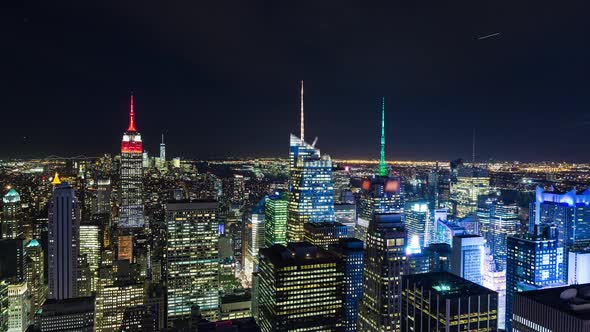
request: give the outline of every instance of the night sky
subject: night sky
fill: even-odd
[[[168,157],[209,158],[288,155],[288,133],[299,133],[299,80],[305,79],[306,139],[319,136],[317,147],[334,158],[379,158],[379,98],[385,94],[387,105],[387,158],[399,160],[448,160],[460,157],[470,158],[472,127],[477,128],[477,152],[479,160],[555,160],[590,161],[590,22],[585,1],[222,1],[24,1],[24,8],[4,12],[12,16],[3,34],[0,110],[3,136],[0,157],[27,157],[117,154],[123,130],[127,127],[128,98],[131,91],[135,94],[137,123],[149,154],[156,154],[161,132],[166,133]],[[498,36],[477,40],[482,36],[500,32]]]

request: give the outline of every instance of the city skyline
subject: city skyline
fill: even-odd
[[[108,10],[83,4],[62,8],[28,3],[15,39],[27,41],[15,59],[18,65],[8,71],[8,80],[15,79],[1,105],[7,111],[6,146],[0,153],[0,157],[41,157],[53,154],[68,155],[114,153],[124,119],[129,92],[135,92],[138,116],[148,151],[156,155],[161,132],[166,134],[170,155],[197,158],[284,156],[287,134],[298,132],[299,80],[306,80],[306,112],[308,137],[319,137],[318,146],[337,158],[376,158],[381,96],[387,97],[387,155],[396,160],[435,160],[470,159],[472,129],[477,128],[477,160],[564,161],[587,161],[581,134],[590,124],[585,97],[588,47],[579,43],[583,38],[583,12],[573,5],[547,10],[542,4],[532,7],[520,4],[508,10],[496,3],[482,9],[457,5],[411,6],[399,8],[392,3],[385,8],[341,9],[329,15],[329,4],[305,6],[286,11],[281,8],[237,8],[227,11],[217,7],[169,8],[169,12],[159,13],[147,2],[142,7],[120,5]],[[89,142],[70,139],[97,132],[101,139]],[[547,121],[557,113],[567,121]],[[10,63],[14,54],[10,52],[2,56]],[[552,24],[552,17],[558,17],[561,24]],[[235,144],[247,139],[250,144]]]

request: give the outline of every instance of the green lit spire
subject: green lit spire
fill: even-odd
[[[382,97],[382,111],[381,132],[381,146],[380,153],[379,174],[381,176],[387,176],[388,172],[386,163],[385,158],[385,97]]]

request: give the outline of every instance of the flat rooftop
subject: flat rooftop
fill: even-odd
[[[446,298],[451,298],[473,296],[492,294],[497,294],[496,292],[451,273],[447,272],[430,272],[432,273],[427,273],[403,276],[403,283],[404,289],[408,282],[410,286],[414,284],[418,287],[423,287]]]
[[[583,320],[590,320],[590,283],[588,284],[572,285],[568,286],[544,289],[517,293],[516,296],[524,297],[544,305],[576,317]]]

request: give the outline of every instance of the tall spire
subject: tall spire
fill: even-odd
[[[472,162],[473,166],[475,165],[476,155],[476,130],[474,126],[473,130],[472,145]]]
[[[165,144],[164,141],[164,133],[162,133],[162,139],[161,144]]]
[[[385,158],[385,98],[383,95],[382,100],[382,106],[381,133],[381,146],[380,153],[379,174],[381,176],[387,176],[388,173]]]
[[[130,115],[129,126],[127,130],[128,131],[136,131],[134,117],[134,99],[133,94],[131,94],[130,99],[130,112],[129,117]]]
[[[304,82],[305,81],[301,80],[301,84],[300,103],[300,137],[301,141],[304,141]]]

